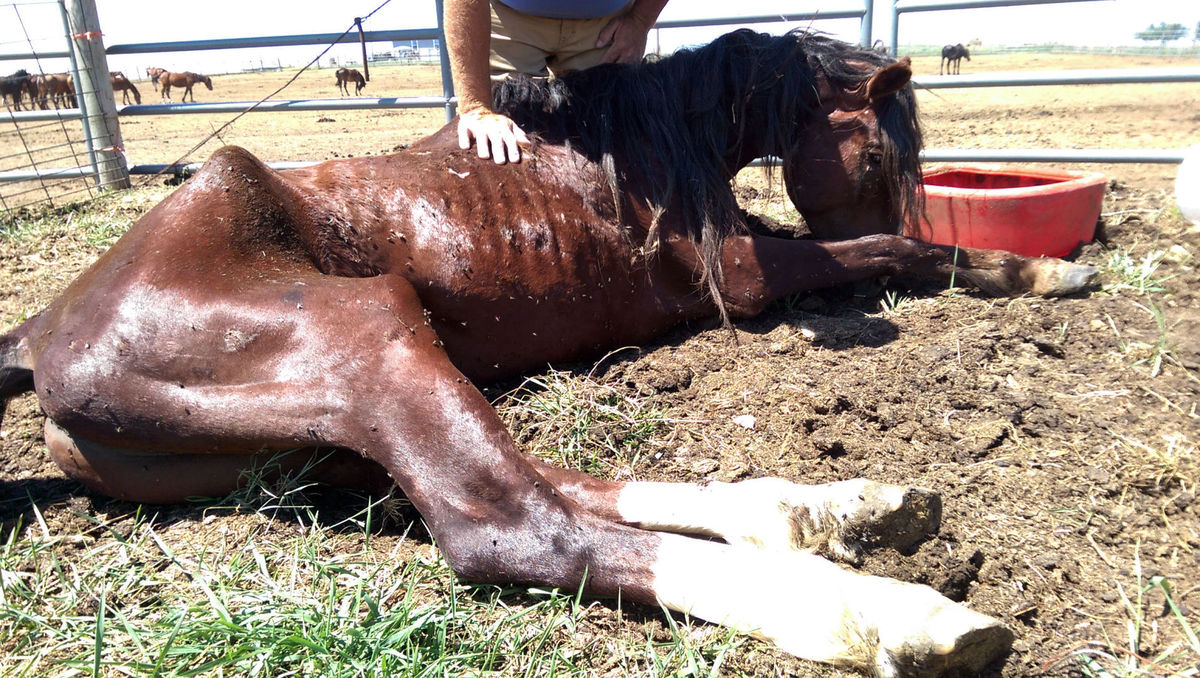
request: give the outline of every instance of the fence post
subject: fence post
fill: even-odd
[[[95,0],[65,0],[70,23],[69,42],[79,64],[76,87],[86,133],[94,147],[94,167],[100,189],[130,188],[130,176],[126,163],[116,108]]]
[[[872,48],[874,44],[873,39],[874,0],[865,0],[864,13],[863,17],[860,23],[860,45],[866,48]]]
[[[900,13],[897,8],[897,0],[891,0],[891,7],[890,46],[890,53],[892,57],[898,57],[898,42]]]
[[[438,45],[440,66],[443,89],[443,96],[445,100],[445,115],[447,123],[454,118],[456,111],[456,104],[451,101],[455,95],[449,61],[448,50],[445,39],[444,20],[444,0],[435,0],[435,9],[437,16],[437,25],[439,37]]]

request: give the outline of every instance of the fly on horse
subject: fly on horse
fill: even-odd
[[[365,86],[366,82],[364,76],[357,69],[339,68],[335,73],[337,85],[341,94],[349,97],[348,83],[353,83],[355,87],[354,95],[357,96]]]
[[[476,384],[654,338],[689,318],[752,316],[783,295],[904,271],[972,282],[993,292],[1059,294],[1083,288],[1092,269],[1060,261],[931,245],[898,235],[903,221],[921,214],[918,128],[909,62],[799,31],[779,37],[739,30],[703,47],[635,66],[609,64],[542,83],[524,79],[503,85],[497,97],[499,108],[539,135],[520,163],[500,167],[458,147],[454,123],[398,154],[333,161],[278,173],[238,147],[221,148],[189,182],[153,209],[46,309],[0,338],[0,397],[34,389],[46,414],[46,446],[64,471],[95,491],[132,501],[173,502],[194,495],[220,496],[237,485],[240,471],[281,450],[334,448],[315,474],[328,482],[364,487],[396,484],[419,511],[455,573],[471,581],[551,586],[661,605],[755,634],[798,656],[900,676],[976,671],[1006,654],[1013,635],[1003,624],[922,586],[858,574],[809,551],[815,548],[852,563],[867,543],[909,547],[938,528],[941,503],[933,491],[855,480],[811,487],[769,477],[730,484],[611,482],[547,464],[522,453]],[[757,157],[781,157],[783,181],[816,239],[785,239],[753,234],[730,189],[732,175]]]
[[[941,57],[939,64],[939,74],[942,74],[944,65],[946,74],[959,74],[961,61],[964,57],[970,62],[970,56],[969,51],[962,43],[951,45],[946,45],[942,48]]]
[[[122,91],[122,104],[129,104],[129,96],[132,91],[135,104],[141,104],[141,100],[140,93],[130,80],[120,71],[110,72],[110,81],[114,92],[118,91]]]
[[[161,89],[161,102],[172,102],[170,92],[172,87],[184,87],[184,93],[181,99],[181,103],[186,103],[189,94],[195,104],[193,86],[198,83],[203,83],[210,92],[213,88],[211,78],[207,76],[191,72],[182,72],[178,73],[163,71],[159,76],[158,82]]]
[[[162,73],[166,72],[165,69],[158,67],[147,67],[145,73],[150,80],[155,91],[159,91],[159,79]]]

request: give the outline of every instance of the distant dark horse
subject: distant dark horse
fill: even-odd
[[[45,310],[0,337],[0,400],[34,389],[46,416],[46,446],[65,473],[101,493],[134,501],[177,502],[194,495],[222,496],[238,485],[241,471],[283,450],[334,449],[313,474],[331,482],[379,489],[397,484],[420,513],[453,571],[471,581],[556,587],[667,607],[758,635],[801,657],[867,668],[880,675],[976,674],[1007,651],[1013,634],[1001,624],[924,586],[858,574],[804,550],[811,547],[851,560],[864,543],[912,544],[937,530],[942,504],[931,491],[859,481],[807,487],[778,478],[704,484],[610,481],[550,465],[522,451],[477,385],[659,337],[682,322],[716,316],[750,317],[787,295],[903,271],[968,282],[1005,294],[1072,292],[1086,283],[1093,270],[1057,260],[932,245],[898,235],[904,222],[922,215],[919,129],[910,63],[816,34],[773,36],[741,30],[648,64],[607,64],[544,82],[525,78],[501,86],[496,104],[535,138],[520,163],[500,166],[458,146],[455,122],[399,154],[346,159],[278,173],[236,146],[218,150],[192,179],[144,216]],[[756,234],[729,184],[740,169],[764,155],[778,157],[786,190],[814,238],[788,239]]]
[[[122,104],[129,104],[129,96],[131,92],[136,104],[141,104],[141,100],[140,93],[130,80],[129,81],[122,72],[119,71],[110,73],[110,81],[114,92],[119,90],[123,93]]]
[[[968,50],[963,44],[959,43],[954,45],[947,45],[943,47],[939,64],[939,74],[942,74],[943,65],[945,65],[947,74],[954,74],[959,74],[961,61],[964,57],[970,62],[970,55]]]
[[[339,68],[335,74],[340,92],[349,97],[348,87],[347,83],[354,83],[355,87],[355,95],[357,96],[365,86],[366,82],[364,77],[357,69]]]
[[[0,79],[0,101],[11,99],[11,107],[15,110],[21,110],[21,103],[24,93],[28,92],[30,99],[30,106],[32,110],[36,91],[28,73],[25,69],[21,69],[12,74]]]
[[[165,71],[159,75],[159,82],[161,89],[161,101],[171,102],[170,91],[172,87],[184,87],[184,93],[181,99],[181,103],[186,102],[189,95],[191,95],[193,104],[195,101],[193,87],[196,83],[203,83],[210,92],[213,88],[211,78],[207,76],[191,72],[174,73]]]

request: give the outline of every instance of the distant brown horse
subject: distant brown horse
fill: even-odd
[[[161,100],[165,102],[171,102],[170,91],[172,87],[181,87],[186,88],[180,102],[185,103],[191,94],[193,104],[195,101],[193,87],[196,83],[203,83],[210,92],[213,88],[211,78],[207,76],[191,72],[176,73],[164,71],[159,76],[159,84],[161,88]]]
[[[110,80],[114,93],[119,90],[123,93],[122,104],[129,104],[129,96],[132,91],[134,100],[136,104],[141,104],[141,100],[140,93],[130,80],[127,79],[122,72],[119,71],[110,73]]]
[[[151,81],[153,87],[156,92],[159,90],[159,79],[162,73],[166,72],[165,69],[158,67],[148,67],[145,72]]]
[[[340,92],[345,96],[349,96],[347,83],[355,83],[355,90],[354,94],[357,96],[365,86],[366,82],[364,77],[357,69],[339,68],[335,74]]]
[[[961,61],[964,57],[970,62],[970,55],[968,50],[963,44],[959,43],[954,45],[947,45],[943,47],[939,64],[939,74],[942,74],[942,67],[945,65],[946,74],[959,74]]]
[[[46,447],[65,473],[101,493],[133,501],[176,502],[193,495],[223,496],[239,484],[240,472],[277,451],[319,447],[336,450],[317,473],[331,482],[378,488],[396,483],[420,513],[453,571],[471,581],[555,587],[666,607],[753,633],[799,656],[896,676],[975,675],[1006,654],[1013,636],[1005,626],[928,588],[848,571],[804,549],[821,549],[846,560],[877,541],[906,548],[937,530],[942,501],[929,491],[853,480],[814,488],[772,478],[708,484],[609,481],[551,465],[522,452],[477,384],[653,339],[682,323],[722,314],[750,317],[787,295],[904,271],[951,279],[1007,294],[1073,292],[1095,272],[1063,261],[927,244],[898,235],[905,221],[921,216],[920,135],[909,63],[815,34],[772,36],[742,30],[652,63],[604,65],[551,80],[516,79],[500,86],[496,108],[536,135],[522,162],[503,167],[458,147],[455,122],[400,154],[329,161],[315,167],[275,172],[240,147],[221,148],[189,182],[150,211],[46,309],[0,337],[0,401],[34,389],[46,417]],[[729,182],[750,160],[780,157],[784,184],[814,239],[785,239],[755,233],[738,204]]]
[[[37,92],[39,107],[46,110],[50,102],[57,108],[78,107],[74,87],[73,76],[68,73],[33,75],[32,83]]]

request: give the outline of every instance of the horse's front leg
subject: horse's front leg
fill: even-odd
[[[459,575],[474,581],[552,586],[661,605],[762,637],[803,658],[872,669],[880,675],[934,675],[945,670],[976,672],[1005,653],[1013,635],[997,621],[956,604],[927,587],[856,574],[810,554],[748,549],[627,526],[578,502],[517,447],[493,408],[453,365],[422,322],[423,311],[414,291],[398,280],[391,291],[349,324],[344,293],[324,304],[311,292],[306,298],[306,311],[339,327],[355,326],[354,337],[339,330],[337,340],[350,345],[387,336],[387,342],[355,353],[362,358],[344,378],[338,398],[348,406],[333,443],[354,447],[386,468],[421,513],[450,564]],[[653,512],[673,499],[670,484],[640,485],[642,510]],[[393,327],[379,310],[387,308],[397,317]],[[763,491],[748,484],[742,498]],[[326,352],[314,344],[313,361]],[[365,308],[372,296],[359,292]]]
[[[575,503],[606,519],[650,530],[719,537],[730,543],[767,550],[812,552],[844,562],[859,563],[866,548],[890,547],[904,552],[938,531],[941,517],[941,498],[924,488],[883,484],[863,479],[806,486],[778,478],[762,478],[733,483],[705,483],[619,482],[602,480],[576,470],[562,469],[535,460],[538,472]]]
[[[880,234],[839,241],[793,240],[755,236],[738,236],[727,239],[722,248],[723,280],[722,293],[730,313],[744,317],[756,315],[768,304],[787,295],[887,275],[914,274],[974,286],[989,294],[1000,296],[1012,296],[1029,293],[1045,296],[1059,296],[1086,290],[1096,275],[1096,268],[1052,258],[1032,258],[995,250],[980,250],[930,244],[900,235]]]

